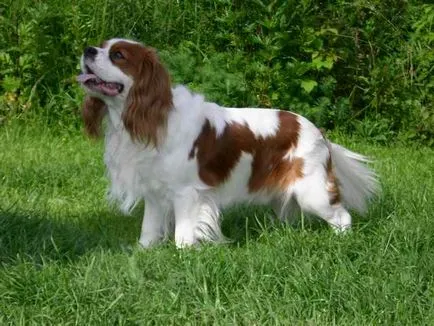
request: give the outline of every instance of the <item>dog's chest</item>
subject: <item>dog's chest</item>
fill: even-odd
[[[114,196],[122,199],[126,196],[135,198],[134,200],[147,195],[147,193],[163,193],[168,192],[169,188],[168,182],[164,179],[165,171],[164,164],[162,164],[161,159],[156,150],[148,148],[142,144],[132,142],[130,136],[124,131],[113,131],[106,134],[106,145],[104,159],[107,168],[108,176],[111,182],[111,191]]]

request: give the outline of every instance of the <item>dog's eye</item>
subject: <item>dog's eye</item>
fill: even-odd
[[[124,58],[123,54],[119,51],[115,51],[110,54],[110,58],[112,61],[124,59]]]

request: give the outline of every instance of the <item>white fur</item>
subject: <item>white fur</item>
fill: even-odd
[[[266,109],[268,114],[264,114],[263,110],[255,108],[256,109],[248,108],[241,109],[233,108],[226,108],[227,116],[227,120],[241,124],[246,124],[249,128],[257,137],[261,137],[265,138],[268,136],[274,136],[278,130],[279,125],[278,110]],[[219,112],[221,112],[221,108],[219,108]]]
[[[379,189],[377,177],[375,173],[366,167],[368,160],[367,158],[359,154],[353,152],[337,144],[331,143],[331,153],[333,166],[336,172],[336,176],[339,181],[344,204],[356,210],[362,214],[366,212],[366,198],[371,198]]]
[[[343,230],[351,226],[351,217],[342,205],[330,206],[326,187],[325,165],[330,154],[339,180],[345,206],[363,210],[366,198],[374,191],[375,177],[362,163],[364,158],[335,144],[330,146],[315,126],[304,118],[299,116],[300,129],[298,145],[284,158],[301,157],[305,163],[303,170],[304,177],[290,186],[284,194],[276,197],[264,192],[249,193],[247,186],[252,167],[252,155],[244,152],[227,181],[217,188],[211,188],[200,179],[196,160],[188,158],[193,143],[200,133],[204,123],[207,119],[220,136],[226,125],[235,122],[246,124],[255,135],[265,137],[275,135],[279,127],[278,110],[262,109],[243,109],[225,108],[205,101],[203,96],[192,93],[182,85],[172,89],[174,105],[168,119],[166,136],[158,150],[132,141],[120,118],[125,102],[125,97],[133,81],[109,61],[108,56],[109,46],[116,41],[111,40],[105,49],[98,49],[98,55],[90,68],[102,78],[111,81],[124,83],[125,91],[117,97],[107,97],[97,94],[107,103],[108,111],[104,159],[111,182],[110,198],[118,200],[123,211],[129,212],[139,200],[145,200],[145,211],[139,243],[145,248],[167,237],[173,230],[177,247],[191,246],[201,240],[222,240],[219,223],[220,209],[237,202],[254,201],[260,203],[270,203],[281,208],[279,213],[291,215],[287,210],[299,207],[303,210],[318,215],[326,220],[336,229]]]

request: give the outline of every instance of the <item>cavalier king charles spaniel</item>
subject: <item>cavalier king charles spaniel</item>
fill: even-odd
[[[351,225],[350,208],[362,213],[366,210],[368,199],[375,193],[377,186],[376,176],[366,165],[366,158],[329,141],[310,121],[295,113],[273,109],[243,108],[228,108],[206,101],[202,95],[193,93],[183,86],[171,87],[170,77],[153,49],[136,42],[124,39],[112,39],[97,47],[87,47],[81,58],[82,74],[77,78],[87,93],[82,112],[86,131],[91,136],[98,137],[101,133],[102,123],[105,117],[105,148],[104,159],[111,184],[109,196],[118,201],[123,211],[128,212],[142,199],[146,203],[139,242],[144,248],[153,245],[173,234],[177,248],[190,246],[203,241],[218,241],[224,238],[220,229],[220,209],[236,203],[247,202],[271,205],[280,221],[293,222],[301,211],[319,216],[338,232],[348,229]]]

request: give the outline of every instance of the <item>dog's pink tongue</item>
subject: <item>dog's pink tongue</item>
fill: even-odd
[[[106,95],[111,96],[115,96],[119,94],[119,85],[115,83],[110,82],[106,82],[97,77],[95,74],[82,74],[78,76],[77,75],[76,81],[82,84],[86,84],[87,87],[95,91],[98,91]],[[88,84],[89,81],[93,81],[89,83]]]
[[[80,74],[80,75],[76,77],[77,82],[82,83],[84,83],[91,79],[96,79],[97,77],[96,75],[92,74]]]
[[[112,96],[116,96],[119,92],[115,85],[110,83],[104,83],[99,85],[98,85],[101,90],[107,95]]]

